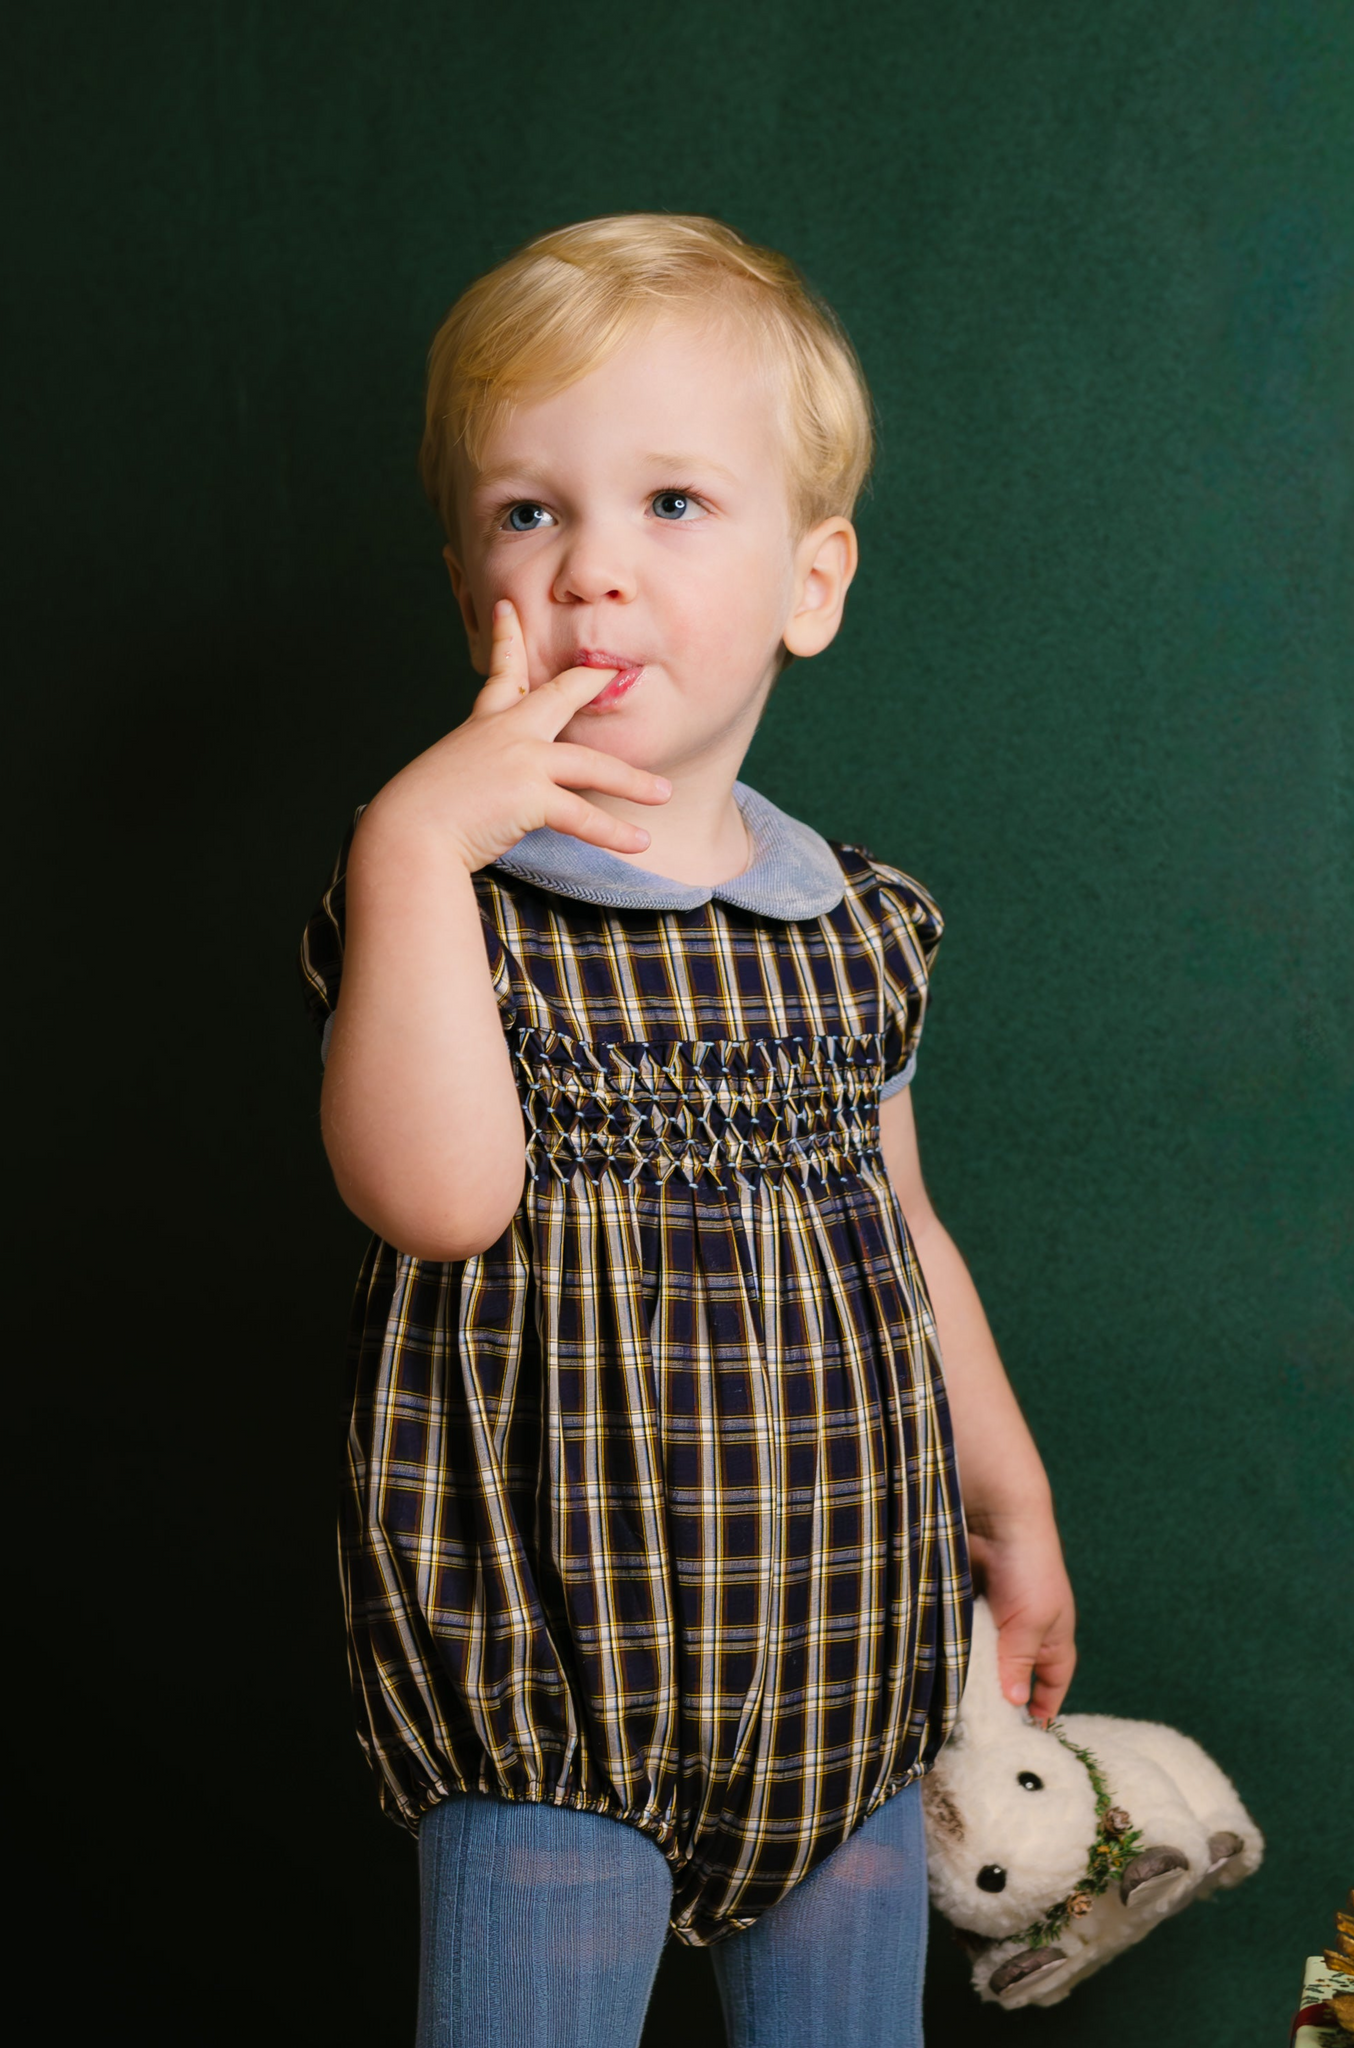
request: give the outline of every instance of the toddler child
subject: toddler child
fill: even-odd
[[[342,1564],[360,1733],[389,1809],[418,1833],[422,1908],[419,2048],[636,2048],[664,1939],[709,1946],[733,2048],[903,2048],[918,2041],[927,1891],[918,1786],[953,1724],[966,1664],[972,1557],[1000,1625],[1003,1684],[1040,1719],[1055,1713],[1071,1676],[1073,1611],[1046,1479],[961,1258],[927,1201],[909,1098],[941,916],[920,885],[856,844],[826,840],[736,778],[779,669],[834,639],[858,555],[850,517],[870,461],[870,403],[850,342],[790,263],[710,219],[640,214],[587,222],[536,239],[462,295],[432,345],[422,474],[447,531],[446,561],[482,686],[469,715],[360,807],[303,943],[302,964],[325,1055],[321,1129],[340,1195],[374,1233],[357,1286]]]

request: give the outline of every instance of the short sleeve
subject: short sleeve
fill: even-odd
[[[321,1062],[326,1060],[343,971],[347,866],[356,826],[367,806],[358,805],[339,850],[327,886],[302,934],[298,961],[307,1011],[320,1037]],[[508,995],[510,977],[508,957],[496,930],[484,912],[483,891],[477,888],[481,901],[481,921],[492,979],[502,1008]]]
[[[910,1085],[916,1071],[917,1053],[928,1006],[931,970],[945,924],[937,905],[920,884],[896,868],[872,860],[876,878],[881,947],[884,1008],[884,1074],[880,1099],[886,1099]]]

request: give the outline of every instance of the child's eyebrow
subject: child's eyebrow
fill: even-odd
[[[647,456],[644,460],[656,469],[676,472],[699,471],[713,471],[732,484],[739,480],[732,471],[709,456],[697,454],[656,452]]]
[[[546,472],[537,465],[528,462],[520,463],[502,464],[492,468],[476,472],[471,480],[471,489],[476,492],[494,487],[508,481],[527,483],[543,483],[547,481]]]
[[[721,463],[706,455],[657,451],[642,458],[646,466],[658,472],[674,475],[705,471],[715,473],[731,484],[739,481],[734,473]],[[545,467],[529,462],[501,464],[476,473],[471,482],[471,490],[475,493],[493,489],[507,483],[547,485],[551,479]]]

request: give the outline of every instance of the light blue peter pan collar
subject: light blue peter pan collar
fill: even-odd
[[[712,885],[685,884],[638,868],[609,851],[547,827],[529,832],[492,865],[554,892],[612,909],[688,910],[715,899],[758,914],[792,920],[819,917],[842,902],[845,884],[841,867],[827,840],[806,824],[788,815],[751,787],[736,781],[732,789],[752,844],[752,861],[740,875]]]
[[[822,916],[842,902],[845,890],[841,865],[826,840],[806,824],[789,816],[751,787],[735,781],[732,789],[752,843],[753,858],[742,874],[715,885],[684,884],[635,867],[606,850],[545,827],[527,834],[493,865],[559,894],[610,908],[657,910],[694,909],[714,898],[761,915],[793,920]],[[909,1085],[915,1076],[915,1046],[903,1069],[881,1085],[881,1101]]]

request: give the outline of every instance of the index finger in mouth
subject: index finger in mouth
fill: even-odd
[[[645,674],[647,663],[619,656],[603,658],[594,652],[583,665],[585,672],[601,679],[597,687],[580,708],[599,712],[614,710],[629,694]]]
[[[606,678],[618,672],[620,663],[614,667],[602,668],[594,664],[572,664],[559,672],[552,680],[561,683],[589,677]]]
[[[526,703],[540,707],[546,718],[548,729],[557,734],[589,700],[608,685],[614,672],[601,672],[590,667],[578,666],[563,670],[532,688]]]
[[[614,669],[600,669],[591,665],[578,665],[563,670],[542,687],[555,687],[563,694],[571,696],[578,694],[583,702],[600,692],[613,680],[619,671]]]

